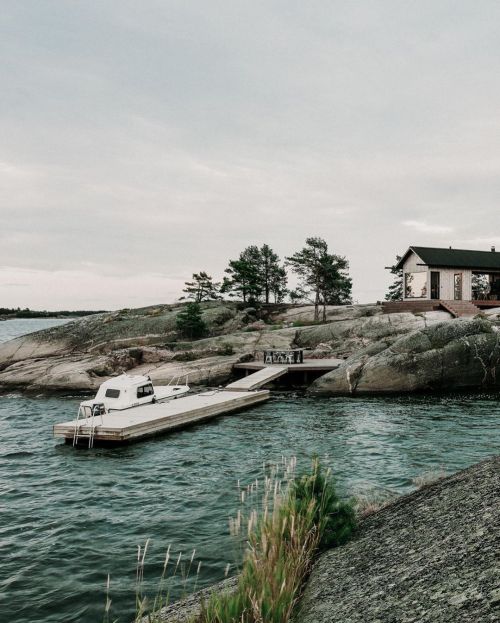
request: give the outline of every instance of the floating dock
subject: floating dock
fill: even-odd
[[[69,421],[54,425],[53,430],[54,437],[63,437],[68,444],[73,442],[78,427],[78,444],[89,445],[89,439],[93,440],[91,445],[116,444],[128,443],[168,432],[207,420],[223,414],[238,411],[263,402],[269,399],[271,393],[267,390],[251,391],[233,391],[215,390],[167,401],[108,413],[101,416],[95,416],[94,421],[90,418]]]

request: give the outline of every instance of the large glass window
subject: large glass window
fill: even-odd
[[[427,272],[405,272],[405,298],[427,298]]]

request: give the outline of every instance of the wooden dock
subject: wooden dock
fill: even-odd
[[[278,368],[285,368],[286,372],[306,372],[311,371],[327,373],[329,371],[334,370],[344,363],[344,359],[332,358],[326,359],[307,359],[302,362],[304,363],[290,364],[276,364],[268,365],[261,361],[253,361],[235,364],[234,369],[245,370],[252,373],[259,370]]]
[[[113,411],[102,416],[96,416],[94,420],[93,445],[128,443],[168,432],[214,418],[219,415],[235,412],[263,402],[269,399],[271,393],[267,390],[253,391],[226,391],[214,390],[160,403],[132,408],[121,411]],[[67,443],[73,443],[76,421],[73,420],[54,425],[53,430],[54,437],[63,437]],[[88,445],[92,425],[91,418],[79,419],[79,444]]]
[[[251,391],[261,387],[281,376],[288,373],[288,367],[284,366],[272,365],[263,367],[257,371],[226,386],[225,391]]]

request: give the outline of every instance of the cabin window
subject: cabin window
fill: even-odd
[[[153,395],[154,393],[153,385],[149,384],[144,386],[138,387],[137,392],[137,398],[142,398]]]
[[[120,394],[120,390],[114,389],[108,388],[110,389],[106,389],[105,396],[105,397],[110,398],[119,398]]]
[[[427,272],[405,272],[405,298],[427,298]]]

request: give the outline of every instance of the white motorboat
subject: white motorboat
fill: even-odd
[[[131,408],[158,402],[162,402],[174,399],[187,393],[190,389],[186,380],[184,384],[180,384],[178,378],[175,384],[171,381],[168,385],[154,387],[149,376],[132,376],[123,374],[102,383],[94,399],[80,402],[79,416],[88,417]]]

